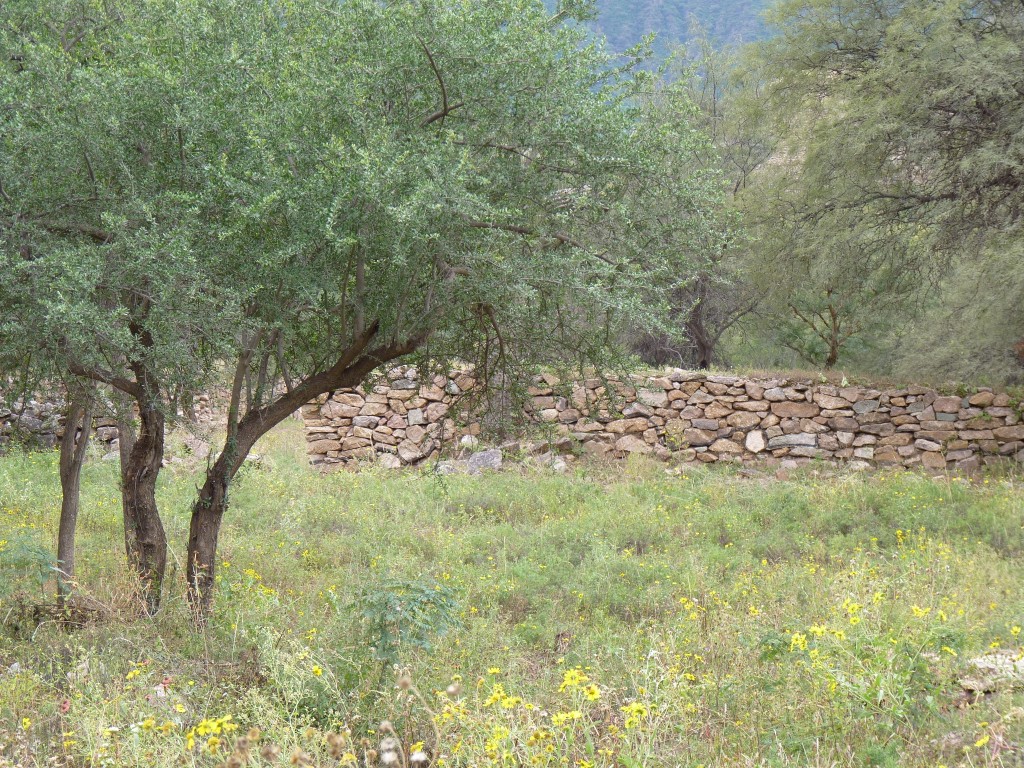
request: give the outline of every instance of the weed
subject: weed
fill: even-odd
[[[1024,621],[1024,495],[1016,475],[938,481],[910,473],[841,474],[817,468],[784,481],[751,480],[717,467],[669,477],[661,463],[585,464],[573,475],[532,472],[447,477],[441,487],[428,472],[318,474],[307,467],[299,425],[286,424],[257,448],[264,465],[237,485],[222,531],[215,615],[203,633],[190,629],[181,573],[169,577],[161,615],[143,620],[122,611],[132,588],[123,553],[116,462],[90,461],[84,468],[79,548],[79,595],[102,609],[102,622],[88,616],[77,629],[28,620],[15,632],[6,618],[0,648],[0,765],[141,765],[210,768],[219,765],[381,765],[386,755],[411,768],[424,756],[434,765],[654,766],[659,765],[865,766],[1008,765],[1024,742],[1024,691],[1011,685],[967,696],[961,686],[972,660],[989,653],[1020,654]],[[16,615],[16,599],[52,602],[53,583],[43,557],[55,539],[59,506],[55,453],[15,454],[0,459],[0,538],[37,555],[5,570],[0,617]],[[163,475],[158,491],[172,548],[188,534],[186,513],[201,465],[187,459]]]

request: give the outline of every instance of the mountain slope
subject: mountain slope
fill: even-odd
[[[598,18],[590,25],[598,32],[607,37],[613,49],[623,50],[636,43],[647,33],[657,32],[655,51],[659,58],[677,44],[693,37],[691,26],[693,21],[699,23],[716,45],[750,41],[764,34],[764,29],[760,14],[773,0],[597,0]],[[556,0],[547,0],[550,6],[554,6]]]

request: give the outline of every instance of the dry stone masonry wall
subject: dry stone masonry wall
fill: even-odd
[[[55,447],[64,434],[65,411],[64,395],[59,391],[27,399],[20,398],[11,403],[0,397],[0,453],[14,444],[36,449],[49,449]],[[101,451],[108,454],[118,449],[118,430],[114,419],[102,414],[94,417],[91,440],[99,445]],[[212,419],[210,396],[204,394],[197,398],[194,409],[198,423],[209,423]]]
[[[621,458],[633,453],[691,462],[824,459],[935,470],[977,468],[983,465],[1009,461],[1024,463],[1024,421],[1008,394],[983,389],[966,396],[951,396],[921,387],[882,390],[859,387],[844,387],[787,379],[751,379],[674,370],[659,376],[634,376],[628,381],[593,379],[564,383],[552,376],[538,377],[530,386],[525,416],[537,425],[547,425],[552,443],[564,452],[575,450]],[[470,370],[422,378],[415,368],[396,368],[368,387],[338,392],[303,407],[309,453],[314,464],[338,464],[358,460],[376,460],[389,467],[409,466],[438,455],[447,445],[474,443],[481,430],[481,417],[471,406],[476,380]]]
[[[19,399],[7,406],[0,404],[0,452],[14,444],[24,445],[30,448],[43,449],[54,448],[63,434],[65,416],[63,403],[55,396],[24,400]],[[116,441],[118,436],[116,424],[113,420],[96,416],[94,420],[94,430],[93,439],[108,446]]]

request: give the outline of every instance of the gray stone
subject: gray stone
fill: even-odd
[[[340,450],[345,451],[354,451],[369,447],[372,445],[371,440],[359,437],[349,437],[341,441]]]
[[[444,417],[449,411],[449,405],[442,402],[432,402],[427,407],[425,413],[427,420],[433,422],[438,421]]]
[[[1024,690],[1024,661],[1015,651],[1007,649],[997,649],[970,660],[967,665],[967,674],[957,681],[963,689],[977,693],[989,693],[1001,690]]]
[[[371,402],[366,402],[360,409],[359,415],[364,416],[384,416],[388,411],[388,407],[386,404]]]
[[[769,410],[769,403],[759,400],[753,400],[749,401],[740,401],[733,404],[734,408],[738,411],[742,411],[763,413]]]
[[[813,396],[814,402],[825,409],[836,410],[849,408],[851,404],[843,398],[830,396],[819,392]]]
[[[654,451],[652,447],[642,439],[633,434],[622,435],[615,444],[615,450],[631,453],[648,454]]]
[[[610,422],[606,425],[606,430],[613,434],[622,434],[642,432],[649,428],[650,425],[646,418],[634,418],[632,419],[622,419]]]
[[[744,412],[737,412],[730,415],[727,419],[727,423],[731,426],[740,429],[748,429],[758,425],[761,421],[761,417],[757,414]]]
[[[974,456],[974,451],[967,449],[948,451],[945,457],[947,461],[953,461],[959,463]]]
[[[881,437],[888,437],[896,433],[896,427],[889,422],[876,424],[863,425],[859,428],[861,432],[875,435]]]
[[[633,403],[623,409],[622,413],[625,418],[650,417],[653,412],[649,406],[639,403]]]
[[[335,440],[317,440],[307,444],[307,452],[311,454],[323,455],[331,451],[341,450],[341,441]]]
[[[377,457],[377,462],[382,468],[392,470],[402,468],[402,460],[394,454],[382,452]]]
[[[790,449],[789,456],[808,458],[821,458],[829,456],[825,451],[814,447],[806,446],[795,446]]]
[[[419,445],[409,440],[403,440],[398,446],[397,451],[399,456],[404,463],[409,464],[417,462],[424,457],[422,450]]]
[[[839,441],[835,435],[827,434],[820,434],[818,440],[819,447],[825,450],[832,451],[838,450],[840,447]]]
[[[696,429],[707,430],[715,430],[719,429],[719,421],[714,419],[693,419],[691,422],[692,427]]]
[[[710,445],[709,450],[718,453],[739,454],[743,452],[744,447],[730,440],[724,439],[719,439]]]
[[[819,415],[820,409],[818,405],[804,401],[788,401],[775,403],[771,407],[772,413],[783,418],[811,418]]]
[[[817,435],[808,433],[795,433],[771,438],[768,443],[768,448],[772,449],[786,447],[805,446],[814,447],[817,443]]]
[[[877,410],[880,404],[878,400],[861,400],[854,403],[852,408],[856,414],[866,414]]]
[[[716,433],[712,431],[692,428],[683,429],[682,437],[686,444],[692,447],[707,446],[714,442],[717,437]]]
[[[468,459],[467,467],[470,474],[477,474],[486,470],[500,470],[503,464],[503,454],[501,449],[489,449],[473,455]]]
[[[962,398],[954,396],[948,397],[937,397],[932,404],[932,407],[937,414],[957,414],[962,406],[963,402]]]
[[[667,393],[663,390],[656,390],[642,389],[638,391],[638,398],[639,402],[645,405],[657,408],[664,408],[668,406],[668,398]]]

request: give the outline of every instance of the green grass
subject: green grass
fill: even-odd
[[[40,560],[55,538],[59,501],[55,454],[15,454],[0,459],[0,663],[22,671],[0,675],[0,765],[219,765],[250,726],[262,728],[261,746],[280,745],[282,766],[299,747],[318,765],[365,764],[369,748],[380,752],[381,720],[388,719],[406,749],[421,741],[439,765],[677,765],[854,766],[1019,765],[1024,737],[1024,691],[1006,687],[973,701],[957,685],[970,660],[995,648],[1020,653],[1024,617],[1024,494],[1015,478],[936,481],[911,473],[862,475],[807,472],[787,482],[745,478],[722,469],[668,476],[658,464],[591,465],[568,476],[516,471],[480,478],[366,472],[320,475],[307,468],[298,425],[288,424],[258,448],[264,460],[242,472],[222,534],[216,617],[204,632],[190,627],[182,599],[181,561],[198,467],[177,462],[162,473],[160,498],[176,564],[159,617],[136,619],[123,554],[116,462],[91,461],[85,468],[79,546],[80,603],[90,610],[86,626],[67,632],[36,606],[51,601],[52,583],[39,584]],[[270,765],[251,745],[249,765]]]

